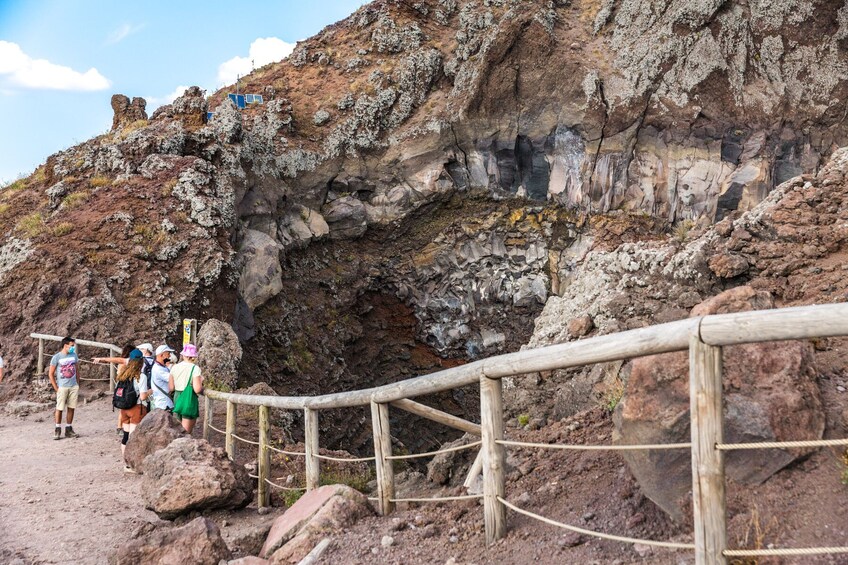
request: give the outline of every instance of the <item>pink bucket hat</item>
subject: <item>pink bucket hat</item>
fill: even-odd
[[[186,357],[190,357],[193,358],[197,357],[197,347],[193,344],[186,344],[183,348],[181,354]]]

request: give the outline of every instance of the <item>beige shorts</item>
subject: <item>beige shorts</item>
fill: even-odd
[[[56,411],[64,411],[66,408],[75,409],[77,405],[79,385],[71,387],[59,387],[57,392],[56,403]]]

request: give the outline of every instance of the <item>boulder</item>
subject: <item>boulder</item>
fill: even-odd
[[[213,376],[215,380],[227,385],[233,389],[238,379],[238,371],[242,356],[242,350],[238,337],[230,324],[216,319],[209,319],[201,325],[197,335],[198,357],[198,365],[202,367],[204,375]]]
[[[591,332],[594,328],[594,323],[592,317],[588,315],[585,315],[569,321],[567,327],[568,333],[571,337],[576,338],[582,337]]]
[[[280,246],[277,241],[265,233],[256,230],[246,229],[244,234],[239,251],[237,262],[242,265],[241,275],[239,281],[239,293],[249,307],[254,310],[282,291],[282,269],[279,258]]]
[[[214,522],[204,517],[199,517],[181,527],[159,528],[145,535],[120,546],[108,559],[109,565],[132,565],[140,563],[156,563],[160,565],[183,565],[188,563],[202,565],[217,565],[222,560],[230,559],[231,553],[221,536],[220,531]]]
[[[817,383],[813,348],[808,342],[788,341],[724,347],[723,357],[724,407],[724,436],[727,443],[821,439],[824,430],[825,416]],[[620,444],[682,443],[690,441],[688,356],[685,352],[639,358],[634,361],[623,398],[615,412],[614,442]],[[691,458],[688,450],[623,451],[625,459],[644,493],[673,518],[681,522],[687,519],[691,487]],[[727,476],[734,481],[749,485],[761,483],[809,450],[773,450],[729,451],[725,459]],[[770,294],[746,287],[739,287],[723,293],[695,307],[692,311],[693,316],[767,308],[773,305]]]
[[[151,454],[168,446],[172,441],[185,435],[185,431],[169,412],[162,410],[155,410],[146,415],[130,436],[125,450],[124,457],[126,464],[138,473],[144,473],[143,463],[146,457]]]
[[[270,558],[270,562],[275,564],[296,563],[308,554],[317,542],[328,533],[349,527],[362,517],[372,515],[373,511],[365,495],[345,485],[327,485],[305,494],[281,516],[275,521],[259,555]]]
[[[182,122],[185,126],[192,127],[198,127],[203,125],[206,121],[208,106],[204,91],[197,86],[191,86],[184,91],[180,96],[175,99],[173,103],[164,105],[155,110],[151,118],[152,121],[157,121],[165,119],[177,119]]]
[[[212,446],[204,440],[185,437],[176,440],[166,447],[150,455],[144,462],[143,499],[147,508],[153,510],[162,518],[171,519],[194,510],[231,509],[244,507],[250,502],[253,491],[253,482],[244,468],[229,460],[224,450]]]
[[[135,96],[131,101],[127,96],[120,94],[114,94],[111,99],[111,104],[114,114],[113,113],[112,131],[120,129],[134,122],[141,120],[147,120],[146,107],[146,99]]]
[[[334,239],[354,239],[364,234],[367,228],[367,215],[364,203],[352,196],[343,196],[328,203],[322,209],[322,214],[329,228],[329,238]]]

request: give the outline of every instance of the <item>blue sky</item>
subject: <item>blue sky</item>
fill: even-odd
[[[130,2],[98,0],[0,0],[0,182],[7,182],[31,172],[51,154],[109,130],[111,123],[110,97],[115,93],[148,98],[148,114],[156,106],[168,100],[179,86],[198,85],[209,90],[222,86],[226,80],[255,59],[257,67],[286,53],[296,41],[312,36],[325,26],[344,18],[366,2],[359,0],[313,0],[309,3],[286,0],[224,4],[189,0]]]

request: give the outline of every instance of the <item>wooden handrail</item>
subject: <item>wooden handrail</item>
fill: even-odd
[[[99,342],[75,338],[75,343],[83,346],[96,347],[106,349],[116,353],[121,353],[121,348],[113,344]],[[31,333],[30,337],[34,339],[38,339],[50,341],[61,341],[65,337],[46,334],[35,333]]]
[[[305,410],[307,454],[307,489],[316,488],[320,471],[318,459],[318,410],[366,406],[371,407],[379,506],[382,514],[391,512],[395,502],[392,464],[389,405],[455,428],[482,435],[482,447],[468,479],[474,478],[482,466],[484,489],[484,520],[489,544],[505,534],[504,474],[505,458],[503,435],[502,378],[684,350],[690,351],[690,395],[692,472],[696,564],[724,565],[727,552],[723,453],[716,447],[723,442],[721,355],[723,346],[760,342],[848,335],[848,302],[697,317],[659,325],[491,357],[435,373],[369,389],[315,396],[289,397],[246,395],[207,390],[205,428],[211,428],[211,400],[227,401],[226,447],[231,459],[234,455],[233,435],[237,405],[261,406],[259,474],[260,480],[260,506],[268,503],[267,477],[270,466],[268,454],[268,408]],[[481,426],[408,399],[476,384],[481,388]],[[77,343],[108,346],[81,340]],[[643,540],[659,546],[665,543]]]

